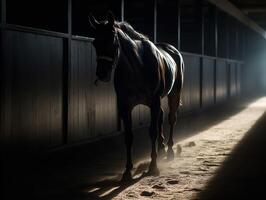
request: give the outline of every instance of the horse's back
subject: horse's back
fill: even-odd
[[[179,65],[181,65],[181,60],[175,58],[174,59],[174,54],[178,54],[178,51],[173,47],[169,49],[158,45],[153,44],[150,40],[142,40],[142,44],[143,66],[146,71],[147,77],[146,77],[149,81],[152,87],[155,91],[157,93],[161,96],[165,96],[169,94],[175,84],[179,71],[180,73]],[[177,57],[180,55],[175,55]]]

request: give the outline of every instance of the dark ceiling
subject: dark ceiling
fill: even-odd
[[[266,30],[266,0],[230,0],[231,4],[232,3],[241,10],[245,14],[251,19],[254,21],[261,27],[265,30]]]

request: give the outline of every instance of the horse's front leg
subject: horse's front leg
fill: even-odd
[[[159,171],[157,165],[157,156],[156,145],[156,141],[158,136],[159,130],[159,119],[161,110],[161,106],[160,97],[153,99],[150,109],[151,109],[151,122],[149,132],[151,140],[151,145],[152,149],[151,156],[151,161],[148,174],[151,175],[159,175]]]
[[[132,178],[131,171],[133,167],[131,154],[132,154],[131,150],[132,150],[133,137],[132,128],[132,122],[131,109],[127,108],[125,108],[120,111],[120,112],[124,125],[124,129],[125,129],[124,133],[125,137],[126,151],[127,158],[126,165],[126,169],[123,175],[122,180],[124,181],[131,180]]]

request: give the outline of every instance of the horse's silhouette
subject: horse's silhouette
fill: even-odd
[[[163,121],[163,111],[161,107],[161,100],[164,96],[168,97],[169,114],[170,134],[168,142],[168,148],[167,153],[168,159],[173,159],[174,155],[172,147],[173,145],[173,128],[177,118],[177,113],[180,103],[180,97],[183,84],[184,68],[184,63],[181,55],[175,47],[165,43],[153,44],[147,37],[133,29],[128,23],[115,21],[113,14],[109,11],[106,21],[99,22],[90,14],[89,19],[91,28],[94,30],[95,38],[93,44],[96,50],[97,60],[96,79],[95,84],[98,80],[106,82],[110,81],[112,70],[114,70],[114,84],[117,97],[117,102],[119,115],[123,120],[125,132],[125,140],[127,152],[127,158],[126,169],[122,179],[127,179],[131,178],[131,171],[133,167],[131,155],[132,141],[133,141],[131,112],[135,105],[142,104],[148,106],[151,112],[151,119],[149,131],[152,144],[151,161],[148,174],[159,174],[156,160],[157,156],[156,145],[156,141],[158,137],[158,151],[164,150]]]

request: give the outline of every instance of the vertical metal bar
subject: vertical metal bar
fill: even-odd
[[[218,44],[219,46],[218,41],[218,10],[216,6],[215,9],[215,14],[214,18],[215,24],[215,57],[218,57]]]
[[[71,39],[72,31],[72,0],[68,0],[68,34],[70,35],[70,39]]]
[[[204,47],[205,40],[204,42],[204,29],[205,25],[204,14],[204,5],[202,0],[201,1],[200,9],[201,7],[200,12],[201,28],[201,54],[203,55],[205,54],[204,49],[205,45]]]
[[[226,42],[225,40],[226,47],[225,52],[226,50],[225,55],[225,57],[228,59],[232,57],[231,53],[233,53],[228,51],[231,49],[230,46],[231,28],[232,30],[231,24],[232,26],[230,19],[229,21],[229,16],[226,15],[224,21],[225,19],[225,25],[226,29],[225,27],[226,33],[225,32],[226,38]]]
[[[5,26],[6,22],[6,0],[1,0],[1,25],[4,26]]]
[[[177,23],[178,29],[178,34],[177,32],[178,39],[177,44],[178,50],[180,50],[181,44],[181,12],[180,5],[181,7],[180,3],[181,5],[181,0],[178,0],[178,5],[177,9],[178,13],[177,12],[178,16],[178,25]]]
[[[203,61],[204,57],[203,59],[204,53],[204,9],[203,11],[204,7],[203,2],[202,0],[200,2],[200,10],[199,8],[200,12],[200,16],[201,32],[201,49],[200,66],[200,107],[204,106],[203,105]]]
[[[64,43],[65,42],[64,54],[65,62],[63,68],[63,139],[63,144],[68,144],[69,126],[69,85],[70,87],[69,78],[70,74],[69,73],[71,65],[71,48],[72,28],[72,0],[68,0],[68,16],[67,14],[68,20],[68,35],[67,42],[65,39]]]
[[[124,0],[121,0],[121,20],[123,23],[124,19]]]
[[[246,43],[247,45],[246,40],[246,36],[247,32],[246,34],[246,28],[242,26],[242,30],[241,31],[242,35],[241,39],[242,47],[242,61],[245,61],[245,57],[246,53],[245,54],[246,47]]]
[[[239,45],[239,27],[238,22],[235,22],[235,30],[236,28],[235,35],[236,33],[235,38],[236,36],[235,41],[235,52],[236,60],[240,60],[240,56]]]
[[[121,117],[118,110],[118,103],[116,100],[117,115],[117,131],[121,131],[122,129],[122,124]],[[121,0],[121,19],[122,23],[125,19],[124,17],[125,17],[124,11],[125,7],[124,0]]]
[[[154,5],[154,41],[156,44],[157,40],[157,0],[155,0],[153,1]]]
[[[217,90],[216,92],[217,84],[217,75],[216,70],[217,72],[217,67],[218,51],[218,11],[217,7],[213,8],[215,9],[214,16],[215,14],[214,18],[215,34],[214,32],[215,36],[215,55],[216,59],[215,57],[214,68],[213,73],[214,81],[213,79],[214,85],[214,105],[216,102],[216,96]]]

